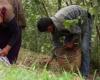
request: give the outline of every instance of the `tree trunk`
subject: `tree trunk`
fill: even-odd
[[[98,26],[96,26],[96,29],[99,40],[100,40],[100,30]]]
[[[61,4],[62,0],[58,0],[58,11],[61,7]]]

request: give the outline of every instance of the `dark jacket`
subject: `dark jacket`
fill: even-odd
[[[4,26],[0,26],[0,48],[3,49],[6,45],[10,45],[11,46],[11,50],[9,52],[7,56],[10,62],[11,63],[16,62],[18,55],[21,44],[21,27],[17,26],[16,20],[14,17],[11,21]]]

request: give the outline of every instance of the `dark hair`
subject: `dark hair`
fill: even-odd
[[[41,32],[43,32],[47,31],[48,26],[49,26],[53,24],[53,21],[48,17],[42,17],[44,18],[40,18],[40,19],[37,23],[38,30]]]

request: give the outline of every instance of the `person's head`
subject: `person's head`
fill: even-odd
[[[42,17],[44,18],[40,18],[40,19],[37,23],[37,27],[40,32],[53,32],[54,30],[54,25],[52,20],[50,19],[52,18],[46,17]]]
[[[7,15],[5,15],[8,7],[9,9],[11,7],[10,0],[0,0],[0,24],[3,23],[4,17]]]

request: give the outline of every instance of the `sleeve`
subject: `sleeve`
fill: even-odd
[[[21,36],[21,27],[17,26],[17,23],[15,18],[14,18],[7,24],[9,27],[9,29],[11,33],[12,34],[10,39],[8,43],[9,46],[10,44],[11,48],[16,42],[16,41],[20,40]]]
[[[60,40],[60,35],[54,34],[52,34],[52,39],[54,48],[61,47],[62,45],[61,41]]]
[[[66,36],[72,33],[67,29],[63,29],[61,30],[62,36]]]
[[[76,5],[72,5],[71,7],[67,9],[67,13],[69,13],[65,16],[63,17],[68,20],[76,19],[80,16],[84,15],[84,11],[82,10],[80,6]]]

